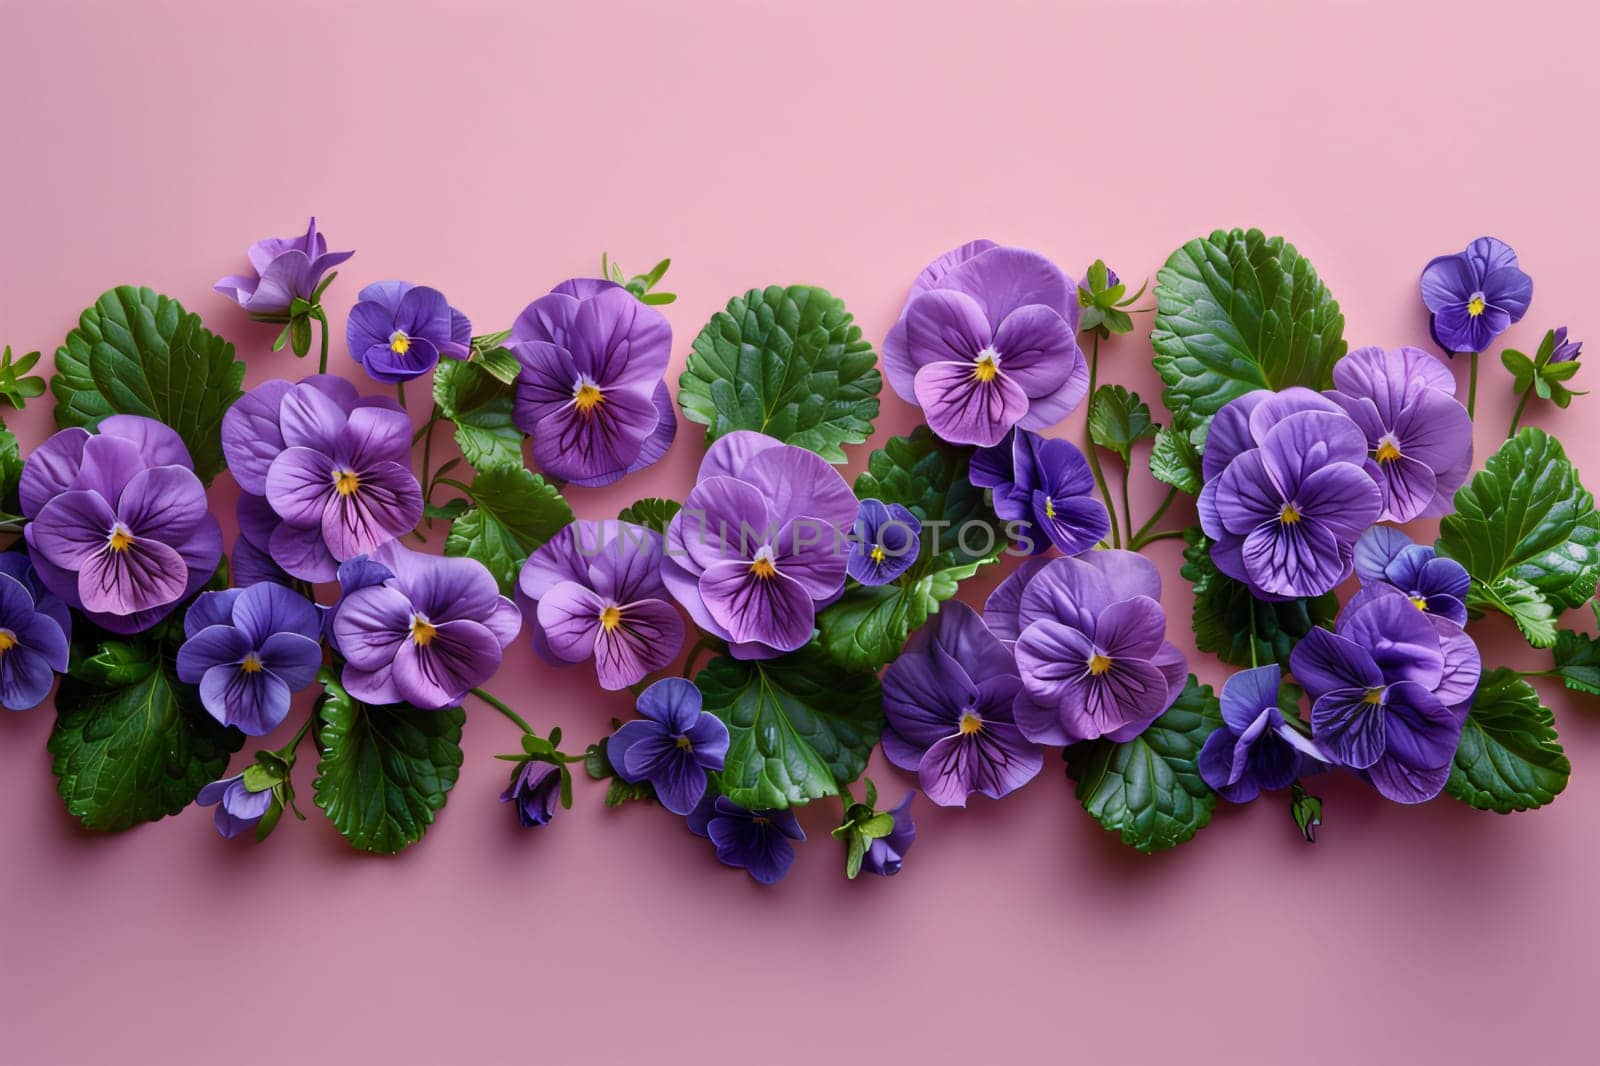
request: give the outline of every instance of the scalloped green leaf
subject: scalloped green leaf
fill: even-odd
[[[1155,436],[1159,427],[1153,422],[1150,408],[1138,395],[1119,385],[1101,385],[1091,397],[1087,420],[1090,436],[1093,443],[1114,453],[1126,464],[1137,441]]]
[[[473,506],[453,521],[444,546],[444,555],[473,558],[484,564],[495,578],[504,594],[509,595],[528,556],[573,520],[571,508],[557,488],[521,466],[492,468],[478,473],[470,485]]]
[[[1255,599],[1247,586],[1221,573],[1210,558],[1210,543],[1196,527],[1185,532],[1184,563],[1179,574],[1193,585],[1192,623],[1198,650],[1214,654],[1230,665],[1245,666],[1276,661],[1287,670],[1292,649],[1314,626],[1331,626],[1338,609],[1337,596],[1331,592],[1318,598],[1271,602]]]
[[[456,442],[466,461],[477,471],[506,467],[523,467],[522,445],[525,436],[513,421],[514,387],[501,379],[482,363],[443,359],[434,370],[434,398],[442,416],[453,423]]]
[[[618,517],[619,521],[632,523],[664,534],[673,516],[681,509],[682,505],[679,501],[652,497],[638,500],[621,511]]]
[[[1600,638],[1592,637],[1570,630],[1560,630],[1553,651],[1556,672],[1568,689],[1600,696]],[[1600,603],[1593,603],[1596,621],[1600,623]]]
[[[1168,428],[1157,430],[1149,461],[1150,472],[1155,479],[1189,495],[1198,495],[1203,485],[1199,452],[1187,436]]]
[[[1446,789],[1451,796],[1476,808],[1504,813],[1537,808],[1552,801],[1566,787],[1572,768],[1558,740],[1551,711],[1541,703],[1538,692],[1515,671],[1501,668],[1484,675],[1465,723]]]

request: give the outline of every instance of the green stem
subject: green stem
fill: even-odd
[[[1140,534],[1130,543],[1130,550],[1136,551],[1149,544],[1160,540],[1180,538],[1184,535],[1184,530],[1161,530],[1156,532]]]
[[[687,679],[691,679],[694,672],[694,667],[702,652],[707,651],[715,651],[715,645],[708,639],[703,637],[690,652],[686,660],[682,676]]]
[[[310,730],[317,719],[318,715],[314,713],[309,715],[288,743],[282,748],[278,749],[277,754],[286,762],[292,765],[295,757],[294,753],[303,739]]]
[[[1135,550],[1143,543],[1147,542],[1146,538],[1152,529],[1164,515],[1177,496],[1178,492],[1177,488],[1169,488],[1167,495],[1151,516],[1132,537],[1131,549]]]
[[[1085,450],[1095,482],[1108,510],[1113,548],[1122,547],[1116,512],[1110,490],[1102,470],[1096,447],[1091,436],[1087,441]],[[1091,403],[1097,386],[1098,353],[1099,335],[1096,331],[1092,336],[1090,363],[1090,379],[1087,393]]]
[[[1257,649],[1256,622],[1253,602],[1249,608],[1250,620],[1249,630],[1251,663],[1252,669],[1259,666]]]
[[[436,402],[424,428],[423,447],[423,463],[422,467],[424,474],[422,485],[424,507],[430,506],[432,493],[436,483],[431,461],[433,430],[439,418],[439,409]],[[431,531],[433,523],[431,517],[426,523]]]
[[[470,693],[498,711],[519,727],[525,734],[537,735],[528,722],[504,703],[481,688],[470,689]]]
[[[1132,525],[1132,515],[1129,497],[1129,486],[1131,459],[1123,464],[1121,476],[1121,495],[1125,532],[1124,541],[1132,549],[1134,536]],[[1113,522],[1116,516],[1113,514]]]
[[[1479,352],[1472,352],[1470,358],[1469,387],[1467,406],[1469,418],[1473,417],[1475,413],[1475,401],[1478,378],[1479,360]]]
[[[1530,388],[1523,392],[1513,414],[1507,436],[1508,440],[1516,435],[1521,419],[1533,390]]]
[[[320,322],[320,341],[319,374],[326,374],[328,369],[329,345],[329,327],[325,311],[318,305],[311,314]]]
[[[396,383],[396,393],[398,401],[402,409],[408,409],[406,398],[404,381]]]

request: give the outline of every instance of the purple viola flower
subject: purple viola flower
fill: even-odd
[[[337,377],[314,375],[294,384],[281,380],[268,381],[239,399],[224,416],[221,437],[230,472],[246,494],[264,498],[269,507],[240,503],[241,542],[265,547],[272,560],[291,576],[314,582],[333,580],[340,562],[374,550],[414,528],[422,513],[421,490],[410,468],[412,426],[408,417],[392,399],[358,397],[354,385]]]
[[[520,826],[524,828],[533,828],[548,824],[555,815],[561,787],[561,770],[556,764],[540,760],[526,760],[514,773],[511,782],[500,797],[501,803],[514,803]]]
[[[905,795],[902,801],[888,812],[893,817],[894,829],[886,836],[872,840],[863,857],[861,867],[863,871],[882,876],[892,876],[898,874],[902,868],[903,858],[915,841],[916,827],[910,813],[910,807],[916,794],[913,790]]]
[[[1120,284],[1120,279],[1117,273],[1107,266],[1105,287],[1108,291]],[[1093,289],[1087,273],[1078,282],[1079,289],[1086,294],[1093,294]]]
[[[528,624],[533,647],[541,659],[557,667],[594,660],[600,686],[610,691],[625,688],[673,662],[682,646],[685,627],[661,577],[664,539],[660,533],[628,522],[578,520],[568,525],[527,559],[519,576],[515,598]]]
[[[43,584],[66,603],[84,611],[95,625],[120,635],[140,632],[155,624],[212,577],[222,553],[220,526],[207,510],[204,487],[194,473],[191,457],[177,433],[154,419],[117,414],[103,419],[94,435],[78,427],[57,432],[27,458],[18,487],[23,514],[31,520],[23,529],[33,564]]]
[[[945,254],[922,271],[913,284],[903,312],[883,344],[883,368],[900,398],[921,407],[931,430],[950,443],[992,446],[1012,428],[1043,429],[1061,420],[1083,399],[1088,387],[1088,367],[1075,338],[1080,312],[1075,284],[1045,256],[979,239]]]
[[[1016,623],[1020,628],[1014,651],[1023,686],[1014,706],[1017,724],[1024,736],[1037,744],[1064,745],[1105,736],[1118,743],[1137,737],[1177,699],[1187,682],[1187,664],[1181,651],[1165,639],[1165,614],[1160,602],[1161,585],[1158,571],[1151,561],[1130,551],[1100,550],[1078,558],[1056,559],[1041,567],[1022,591]]]
[[[910,510],[899,504],[887,504],[875,499],[867,499],[860,502],[855,520],[846,567],[848,575],[863,585],[874,586],[888,584],[902,575],[916,562],[920,549],[921,522]]]
[[[694,683],[682,678],[668,678],[650,685],[638,698],[637,707],[643,718],[622,724],[606,745],[607,756],[619,777],[628,782],[649,781],[662,805],[677,815],[689,815],[705,795],[709,771],[722,771],[730,739],[727,727],[717,716],[702,710],[702,695]]]
[[[1091,549],[1110,533],[1110,519],[1105,505],[1095,496],[1094,476],[1082,452],[1068,440],[1043,438],[1038,434],[1019,428],[995,446],[976,450],[970,463],[969,478],[974,486],[991,490],[995,513],[1009,523],[1022,523],[1014,530],[1036,555],[1053,545],[1065,555],[1076,555]]]
[[[1354,541],[1377,519],[1383,505],[1375,463],[1369,460],[1366,434],[1332,399],[1297,386],[1277,392],[1258,390],[1234,399],[1219,411],[1210,427],[1202,463],[1204,485],[1197,504],[1201,527],[1212,542],[1212,559],[1223,574],[1246,583],[1259,598],[1277,600],[1322,595],[1351,574]]]
[[[1446,352],[1483,352],[1498,335],[1523,317],[1532,299],[1532,279],[1520,269],[1515,251],[1499,239],[1483,237],[1472,242],[1463,252],[1434,258],[1426,266],[1421,277],[1422,299],[1433,316],[1430,328],[1435,339]]]
[[[64,603],[41,583],[25,555],[10,552],[0,555],[0,705],[15,712],[35,707],[48,696],[56,673],[65,672],[68,666],[71,617]]]
[[[239,532],[230,557],[230,573],[235,586],[244,587],[265,582],[287,585],[294,580],[276,561],[271,552],[271,535],[284,524],[265,497],[241,491],[236,506],[236,520]],[[326,559],[327,565],[334,565],[330,554]],[[316,543],[325,552],[319,536]]]
[[[671,329],[665,317],[621,286],[606,280],[578,278],[565,281],[529,305],[514,323],[508,345],[523,366],[517,384],[514,422],[533,437],[533,455],[547,474],[581,486],[597,488],[654,463],[664,455],[676,432],[676,416],[664,378],[670,356]]]
[[[367,576],[340,601],[331,623],[334,644],[346,660],[342,682],[353,697],[374,704],[407,703],[426,710],[458,705],[468,692],[488,680],[499,667],[503,652],[520,631],[521,613],[512,601],[500,595],[493,577],[480,562],[467,558],[443,558],[414,552],[392,542],[375,552],[371,560],[388,569],[389,576],[373,583],[381,575],[367,566]]]
[[[270,789],[252,793],[244,784],[243,775],[239,774],[207,784],[198,794],[197,803],[201,806],[218,805],[214,817],[215,826],[222,836],[230,839],[238,836],[252,828],[266,815],[274,800],[274,792]]]
[[[733,657],[746,659],[767,658],[800,648],[810,640],[818,607],[834,600],[842,590],[846,574],[846,542],[857,513],[857,501],[837,470],[816,454],[751,431],[735,431],[716,440],[702,460],[695,487],[669,525],[662,575],[669,590],[702,629],[730,642]]]
[[[715,846],[718,859],[726,865],[743,869],[756,881],[770,885],[782,879],[792,866],[795,855],[792,841],[804,841],[806,837],[793,811],[789,809],[765,810],[746,810],[725,797],[707,795],[686,819],[686,825],[697,835],[710,839]]]
[[[432,371],[441,357],[465,359],[471,355],[471,324],[466,315],[449,305],[444,295],[435,289],[398,280],[372,283],[361,290],[346,322],[347,341],[352,358],[375,380],[389,384],[407,382]]]
[[[1369,456],[1376,467],[1383,505],[1379,520],[1405,522],[1419,516],[1439,516],[1452,511],[1454,493],[1465,481],[1472,462],[1472,421],[1464,406],[1454,398],[1455,379],[1443,362],[1418,348],[1404,347],[1389,352],[1375,346],[1354,350],[1340,359],[1333,369],[1335,389],[1324,394],[1353,419],[1366,436]]]
[[[1012,650],[1024,627],[1021,618],[1022,597],[1031,579],[1052,560],[1031,557],[1009,574],[990,595],[984,605],[983,618],[986,625],[1008,650]]]
[[[267,583],[199,595],[183,620],[186,640],[179,651],[176,664],[180,680],[199,686],[202,703],[216,720],[252,736],[263,736],[279,725],[288,714],[292,695],[312,685],[322,663],[321,624],[316,608],[303,597],[282,585]]]
[[[234,275],[222,278],[214,286],[214,291],[233,300],[255,317],[280,321],[288,316],[292,302],[297,298],[310,301],[327,271],[353,257],[354,251],[328,252],[326,237],[317,232],[315,217],[302,237],[264,239],[253,244],[247,253],[255,275]]]
[[[883,676],[884,729],[883,749],[892,765],[918,773],[923,793],[940,806],[963,806],[974,791],[997,800],[1030,781],[1042,767],[1042,752],[1019,731],[1011,710],[1022,685],[1012,655],[970,606],[951,600],[929,624],[915,634]]]
[[[1568,340],[1568,327],[1562,326],[1553,329],[1552,348],[1552,353],[1547,362],[1553,364],[1575,361],[1580,357],[1582,348],[1582,341]]]
[[[1223,724],[1207,738],[1197,762],[1202,779],[1218,794],[1232,803],[1248,803],[1262,792],[1282,789],[1304,774],[1308,758],[1315,766],[1327,760],[1312,740],[1290,725],[1277,703],[1281,679],[1280,666],[1274,664],[1237,672],[1224,683],[1220,700]]]
[[[1354,553],[1355,570],[1364,586],[1381,583],[1399,590],[1421,611],[1444,618],[1459,627],[1465,625],[1468,615],[1465,602],[1470,586],[1470,577],[1463,565],[1453,559],[1439,556],[1432,546],[1414,544],[1405,533],[1388,526],[1374,526],[1358,540]]]

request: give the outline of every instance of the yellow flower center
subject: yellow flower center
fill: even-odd
[[[1392,462],[1401,458],[1402,453],[1397,444],[1390,437],[1385,437],[1380,443],[1375,453],[1376,460],[1381,463]]]
[[[134,537],[126,527],[118,524],[113,530],[108,539],[108,545],[112,551],[121,552],[128,550],[135,541]]]
[[[407,353],[411,344],[411,340],[407,334],[402,331],[397,330],[391,335],[390,342],[390,348],[392,352],[399,355],[403,355]]]
[[[411,627],[412,638],[417,646],[427,646],[436,635],[436,628],[420,616],[414,616]]]
[[[881,546],[876,546],[871,549],[870,556],[871,561],[876,564],[882,564],[886,558],[886,553]]]
[[[776,575],[777,569],[767,554],[761,554],[751,563],[750,570],[756,577],[764,580],[769,579]]]
[[[1291,503],[1285,503],[1280,514],[1280,521],[1284,524],[1294,524],[1301,520],[1301,514],[1295,506]]]
[[[958,730],[961,735],[969,735],[980,732],[983,727],[983,721],[978,715],[972,712],[965,712],[959,721]]]
[[[18,643],[14,633],[8,629],[0,628],[0,655],[13,647]]]
[[[1096,651],[1088,660],[1088,670],[1091,675],[1101,675],[1109,671],[1112,665],[1112,659]]]
[[[1047,496],[1045,500],[1045,512],[1047,518],[1054,519],[1056,516],[1053,499]]]
[[[263,666],[262,661],[256,653],[251,652],[241,661],[240,667],[244,673],[251,674],[262,672]]]
[[[356,493],[360,484],[360,477],[355,471],[346,469],[334,472],[333,480],[336,490],[340,496],[349,496]]]
[[[687,751],[692,751],[693,747],[690,738],[686,735],[680,735],[676,740],[676,745],[680,750]]]
[[[1368,689],[1363,698],[1364,703],[1375,706],[1382,703],[1384,693],[1384,689],[1380,687]]]
[[[1426,612],[1427,608],[1427,602],[1425,598],[1419,595],[1414,595],[1409,598],[1415,607],[1420,611]]]
[[[615,630],[621,623],[622,613],[619,607],[613,604],[609,604],[602,609],[599,619],[603,629],[607,631]]]
[[[1486,308],[1486,304],[1485,300],[1481,294],[1474,294],[1469,301],[1467,305],[1467,311],[1470,317],[1477,317],[1482,315]]]
[[[604,397],[600,388],[592,383],[582,380],[574,389],[574,406],[579,413],[587,415],[604,401]]]
[[[973,369],[973,376],[978,382],[987,383],[993,381],[998,375],[998,354],[991,348],[986,348],[979,354]]]

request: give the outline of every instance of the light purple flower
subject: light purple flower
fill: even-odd
[[[606,744],[606,755],[619,777],[628,782],[649,781],[663,806],[677,815],[689,815],[705,795],[709,771],[722,771],[730,740],[727,727],[717,716],[702,710],[702,695],[694,683],[683,678],[666,678],[651,685],[638,697],[637,708],[643,717],[623,724]]]
[[[664,378],[670,356],[671,330],[664,316],[620,286],[605,280],[577,278],[566,281],[529,305],[514,323],[508,346],[521,362],[514,413],[516,424],[533,437],[533,455],[547,474],[587,488],[604,485],[659,461],[676,435],[676,416]]]
[[[1077,558],[1056,559],[1041,567],[1022,591],[1016,623],[1020,628],[1014,651],[1023,686],[1015,705],[1016,722],[1022,733],[1037,744],[1064,745],[1105,736],[1119,743],[1138,736],[1174,702],[1185,686],[1188,671],[1182,651],[1165,639],[1165,614],[1160,602],[1160,576],[1153,562],[1130,551],[1098,550]]]
[[[353,697],[373,704],[407,703],[425,710],[458,705],[469,691],[487,681],[499,667],[503,651],[515,638],[521,626],[520,610],[500,593],[492,576],[482,564],[470,558],[441,558],[412,551],[392,542],[374,553],[371,561],[389,569],[389,576],[374,584],[375,571],[342,599],[330,624],[335,645],[346,660],[342,682]]]
[[[251,586],[200,594],[188,610],[184,622],[186,641],[179,650],[176,664],[180,680],[199,686],[201,699],[208,712],[223,725],[236,727],[248,735],[261,736],[276,728],[287,716],[293,694],[312,685],[322,662],[321,623],[314,605],[283,585],[264,583]]]
[[[155,419],[116,414],[103,419],[95,435],[78,427],[57,432],[27,458],[19,488],[23,514],[32,520],[23,529],[35,569],[44,585],[68,604],[84,611],[95,624],[113,633],[130,634],[149,628],[210,579],[221,556],[221,529],[207,510],[205,492],[179,435]]]
[[[1240,396],[1221,409],[1212,422],[1203,455],[1204,486],[1197,503],[1201,527],[1212,542],[1212,560],[1225,575],[1246,583],[1259,598],[1277,600],[1322,595],[1350,575],[1354,542],[1377,518],[1383,506],[1376,462],[1369,459],[1366,434],[1333,400],[1298,386],[1275,393],[1262,389]]]
[[[515,597],[528,623],[533,647],[542,660],[560,667],[594,659],[599,685],[609,691],[625,688],[673,662],[682,646],[685,625],[661,578],[664,539],[660,533],[631,523],[579,520],[570,524],[528,558],[519,576]]]
[[[403,281],[382,281],[363,287],[346,323],[347,342],[352,357],[377,381],[393,384],[410,381],[433,370],[440,358],[467,359],[471,353],[471,323],[463,313],[449,305],[444,295],[436,289]]]
[[[1080,310],[1075,284],[1044,256],[980,239],[945,254],[922,271],[914,283],[902,314],[883,344],[883,367],[900,398],[921,407],[931,429],[951,443],[993,446],[1012,428],[1043,429],[1061,420],[1083,399],[1088,387],[1088,367],[1075,339]]]
[[[317,232],[314,216],[302,237],[262,239],[250,247],[248,254],[255,275],[235,275],[222,278],[214,286],[214,291],[233,300],[255,317],[270,320],[281,320],[287,317],[294,298],[311,300],[325,273],[353,256],[354,251],[328,252],[326,238]]]
[[[892,876],[900,873],[904,857],[914,843],[916,836],[916,826],[909,809],[917,792],[911,791],[893,808],[887,812],[892,816],[894,828],[887,836],[873,839],[868,846],[861,863],[862,871],[882,876]]]
[[[1335,389],[1325,394],[1350,416],[1366,436],[1369,454],[1377,470],[1384,507],[1378,519],[1403,523],[1419,516],[1440,516],[1453,510],[1453,494],[1465,481],[1472,462],[1472,421],[1464,406],[1454,398],[1455,379],[1443,362],[1418,348],[1404,347],[1389,352],[1375,346],[1353,350],[1338,361],[1333,370]]]
[[[514,803],[520,826],[524,828],[534,828],[548,824],[556,813],[561,787],[561,768],[551,762],[530,759],[522,763],[514,773],[512,781],[500,796],[501,803]]]
[[[1243,804],[1256,798],[1260,792],[1282,789],[1306,772],[1306,759],[1318,766],[1327,759],[1313,741],[1290,724],[1277,704],[1282,674],[1277,664],[1237,672],[1224,683],[1220,700],[1223,723],[1207,738],[1197,762],[1203,780],[1226,801]]]
[[[772,884],[782,879],[792,866],[795,855],[792,841],[804,841],[806,837],[792,809],[762,810],[747,810],[723,796],[712,797],[709,792],[686,818],[687,827],[697,835],[710,839],[715,846],[718,859],[726,865],[743,869],[760,884]]]
[[[669,525],[662,575],[667,587],[701,628],[730,642],[734,658],[767,658],[802,647],[812,636],[816,610],[839,596],[846,576],[846,541],[856,516],[857,501],[837,470],[816,454],[750,431],[734,431],[715,441],[702,461],[695,487]]]
[[[65,672],[68,666],[71,617],[64,603],[41,584],[25,555],[13,552],[0,553],[0,705],[15,712],[35,707],[48,696],[56,673]]]
[[[1551,364],[1570,362],[1579,358],[1582,348],[1582,341],[1568,340],[1568,327],[1562,326],[1553,329],[1552,346],[1552,353],[1547,362]]]
[[[860,501],[854,526],[847,562],[847,574],[863,585],[876,586],[890,583],[906,572],[916,562],[920,549],[921,522],[910,510],[899,504],[886,504],[874,498]]]
[[[1092,471],[1081,451],[1067,440],[1042,438],[1039,434],[1018,428],[994,447],[978,449],[972,457],[968,476],[974,486],[991,490],[995,514],[1009,523],[1020,523],[1017,533],[1028,541],[1034,554],[1045,552],[1053,545],[1065,555],[1076,555],[1091,549],[1110,533],[1110,519],[1105,505],[1096,497]]]
[[[274,800],[274,793],[270,788],[254,793],[244,786],[243,775],[239,774],[207,784],[198,794],[197,803],[201,806],[218,805],[213,819],[217,830],[223,837],[231,839],[251,829],[266,815]]]
[[[997,799],[1028,783],[1042,768],[1042,751],[1023,735],[1013,717],[1013,704],[1022,686],[1012,655],[971,607],[952,600],[922,629],[914,634],[899,658],[891,663],[883,678],[883,699],[886,723],[882,741],[885,755],[894,766],[918,773],[921,786],[931,801],[942,806],[964,806],[973,791]]]
[[[1354,553],[1354,568],[1363,585],[1386,584],[1405,594],[1415,607],[1426,613],[1439,616],[1460,628],[1469,619],[1465,601],[1470,588],[1470,576],[1462,564],[1453,559],[1438,555],[1432,546],[1414,544],[1405,533],[1388,526],[1374,526],[1358,540]]]
[[[1437,257],[1429,262],[1421,275],[1421,289],[1424,302],[1432,314],[1431,331],[1437,343],[1448,352],[1483,352],[1499,334],[1525,315],[1533,294],[1532,280],[1520,269],[1515,251],[1499,239],[1483,237],[1472,242],[1463,252]]]

